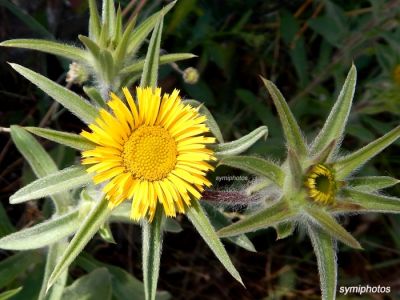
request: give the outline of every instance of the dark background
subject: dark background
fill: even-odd
[[[281,160],[285,153],[280,124],[270,99],[258,76],[260,75],[273,80],[284,94],[308,139],[312,139],[325,120],[353,60],[358,70],[358,81],[354,104],[342,148],[349,150],[357,149],[398,125],[400,116],[400,1],[268,1],[180,0],[165,19],[162,48],[169,52],[192,52],[200,57],[179,63],[181,69],[191,66],[200,70],[200,81],[194,85],[185,84],[179,73],[169,66],[162,67],[160,84],[166,91],[178,87],[186,97],[204,102],[217,119],[226,140],[233,140],[262,125],[269,126],[269,136],[266,142],[258,142],[248,153]],[[247,287],[243,288],[230,277],[186,219],[179,216],[184,229],[180,234],[166,234],[163,251],[159,288],[170,292],[173,299],[319,299],[319,279],[316,262],[308,239],[300,232],[284,240],[275,241],[276,236],[274,230],[263,230],[250,235],[258,252],[252,253],[227,243],[227,248]],[[339,286],[364,285],[391,286],[391,295],[366,295],[364,299],[400,299],[400,217],[393,215],[370,215],[341,219],[346,227],[363,245],[365,251],[354,251],[343,245],[339,245]],[[69,62],[34,51],[0,47],[0,126],[7,127],[12,124],[43,126],[78,133],[84,125],[70,113],[60,110],[53,116],[46,115],[53,101],[8,66],[7,61],[19,63],[60,82],[64,82]],[[52,38],[79,46],[77,35],[87,33],[87,4],[84,0],[64,1],[58,0],[14,1],[18,10],[12,11],[4,6],[5,0],[0,0],[0,41],[15,38]],[[31,179],[32,174],[11,142],[8,133],[0,133],[0,200],[12,224],[21,228],[46,219],[41,203],[31,203],[12,206],[8,204],[8,197]],[[140,230],[136,226],[112,225],[117,244],[108,244],[96,237],[85,250],[98,260],[119,266],[141,279]],[[399,140],[360,170],[360,175],[387,175],[400,178],[400,144]],[[41,139],[61,168],[70,165],[76,158],[76,152]],[[140,12],[141,20],[168,2],[143,0],[130,11]],[[71,281],[84,273],[78,266],[70,272]],[[222,175],[239,175],[238,171],[221,168],[218,172]],[[400,186],[386,192],[400,197]],[[33,19],[18,17],[18,13],[28,13]],[[0,251],[0,259],[7,257],[10,252]],[[239,182],[233,188],[240,189],[247,183]],[[130,1],[118,1],[124,9]],[[74,85],[73,90],[82,94],[81,87]]]

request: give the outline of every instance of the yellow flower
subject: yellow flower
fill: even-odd
[[[204,136],[210,129],[204,124],[206,117],[200,115],[196,109],[182,103],[178,90],[174,90],[171,95],[166,93],[161,96],[161,89],[141,88],[136,88],[137,105],[127,87],[122,89],[128,105],[113,93],[108,104],[112,112],[102,109],[94,124],[88,125],[92,132],[83,131],[81,135],[98,145],[93,149],[82,152],[82,164],[95,164],[88,168],[88,172],[95,172],[94,183],[98,184],[107,180],[103,190],[112,208],[126,200],[132,199],[131,218],[135,220],[148,216],[149,220],[153,219],[157,204],[161,203],[167,216],[176,216],[176,212],[185,213],[185,207],[190,206],[192,199],[200,199],[204,187],[212,184],[204,177],[208,171],[215,169],[207,161],[216,160],[212,151],[205,146],[215,142],[215,138]]]
[[[336,188],[336,184],[333,172],[330,168],[322,164],[316,164],[310,168],[305,183],[308,193],[309,197],[314,201],[323,204],[333,204],[335,200]]]

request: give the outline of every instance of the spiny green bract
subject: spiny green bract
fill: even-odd
[[[352,177],[353,172],[400,137],[400,126],[362,148],[342,157],[338,152],[350,111],[356,83],[356,67],[352,65],[340,94],[326,122],[316,138],[310,145],[306,144],[299,127],[282,95],[272,82],[262,79],[272,97],[282,123],[287,146],[288,157],[281,166],[260,158],[248,156],[232,156],[221,160],[220,164],[238,168],[263,177],[278,188],[279,196],[264,205],[260,210],[240,221],[218,231],[221,237],[233,236],[272,226],[276,228],[279,239],[292,234],[295,226],[304,226],[311,239],[318,262],[323,299],[335,299],[337,270],[336,255],[336,241],[338,240],[353,248],[360,249],[360,245],[354,237],[336,221],[335,217],[339,215],[372,212],[400,213],[400,198],[379,195],[378,190],[397,184],[399,180],[387,176],[365,177]],[[257,190],[262,195],[266,190]]]

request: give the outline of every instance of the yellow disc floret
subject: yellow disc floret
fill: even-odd
[[[335,200],[336,188],[336,184],[333,172],[329,167],[322,164],[319,164],[312,166],[308,172],[305,182],[305,186],[307,190],[309,197],[314,201],[323,204],[333,204]]]
[[[124,149],[122,153],[123,159],[123,163],[127,171],[131,173],[134,178],[152,181],[164,179],[175,167],[177,160],[177,154],[178,154],[175,141],[168,132],[168,131],[160,126],[142,126],[135,131],[124,145]]]

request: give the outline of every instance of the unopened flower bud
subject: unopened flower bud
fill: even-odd
[[[83,66],[75,62],[72,62],[69,66],[69,70],[66,77],[66,82],[72,84],[77,84],[81,85],[82,84],[86,81],[88,80],[88,75],[86,71],[83,67]]]
[[[199,73],[196,68],[190,67],[188,68],[186,68],[183,72],[183,80],[186,82],[184,83],[192,84],[196,84],[198,81],[199,77]]]

